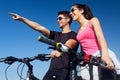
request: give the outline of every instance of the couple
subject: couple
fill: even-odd
[[[120,65],[115,55],[112,51],[108,49],[106,41],[104,37],[100,23],[98,19],[99,18],[94,17],[89,7],[85,4],[74,4],[73,6],[72,4],[71,10],[70,12],[66,11],[62,11],[58,12],[58,15],[57,20],[59,27],[63,30],[60,32],[58,32],[50,30],[43,26],[35,22],[21,16],[17,14],[13,13],[9,13],[13,18],[14,20],[18,20],[25,23],[26,24],[31,28],[41,33],[45,36],[50,39],[52,39],[58,42],[61,42],[70,48],[76,51],[77,51],[78,47],[78,41],[81,46],[83,51],[87,54],[95,56],[97,56],[101,55],[101,59],[107,63],[107,65],[106,67],[110,69],[115,69],[118,75],[119,78],[120,76]],[[48,71],[44,77],[43,80],[53,80],[52,77],[55,76],[56,76],[57,80],[70,80],[68,79],[69,67],[69,61],[71,57],[71,56],[62,53],[56,50],[53,50],[51,53],[51,58],[52,56],[50,67]],[[80,27],[77,34],[69,28],[72,21],[73,20],[79,23],[80,25]],[[90,80],[89,74],[90,72],[90,67],[89,70],[87,69],[82,70],[81,73],[82,78],[86,80]],[[94,66],[93,67],[93,76],[94,74],[93,80],[99,80],[98,75],[98,67]],[[89,67],[89,65],[86,66]],[[82,66],[81,68],[83,68]]]

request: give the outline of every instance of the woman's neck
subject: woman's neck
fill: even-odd
[[[81,26],[85,26],[88,21],[88,20],[83,17],[81,17],[78,21],[78,22],[80,25]]]

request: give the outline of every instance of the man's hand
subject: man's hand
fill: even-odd
[[[24,18],[19,15],[14,13],[9,12],[8,14],[12,15],[13,20],[22,20]]]
[[[54,58],[59,57],[63,54],[62,53],[56,50],[53,50],[51,53],[51,57]]]

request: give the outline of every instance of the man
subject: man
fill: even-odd
[[[76,33],[72,31],[71,32],[70,25],[72,21],[72,20],[71,16],[70,16],[68,11],[60,11],[59,13],[58,11],[58,16],[57,20],[58,24],[62,31],[60,32],[52,31],[43,26],[42,26],[39,24],[33,21],[32,21],[20,16],[20,15],[13,13],[8,13],[12,15],[14,20],[18,20],[25,23],[26,24],[31,28],[41,33],[45,36],[50,39],[52,39],[58,42],[60,42],[64,44],[70,48],[76,51],[77,51],[78,46],[78,42],[76,40]],[[43,80],[53,80],[53,76],[55,76],[57,80],[66,80],[68,79],[69,63],[70,56],[67,54],[65,54],[56,50],[53,50],[51,53],[51,57],[52,57],[49,70],[48,71],[44,77]]]

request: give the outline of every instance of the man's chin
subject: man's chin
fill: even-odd
[[[61,28],[62,28],[62,26],[58,26]]]

